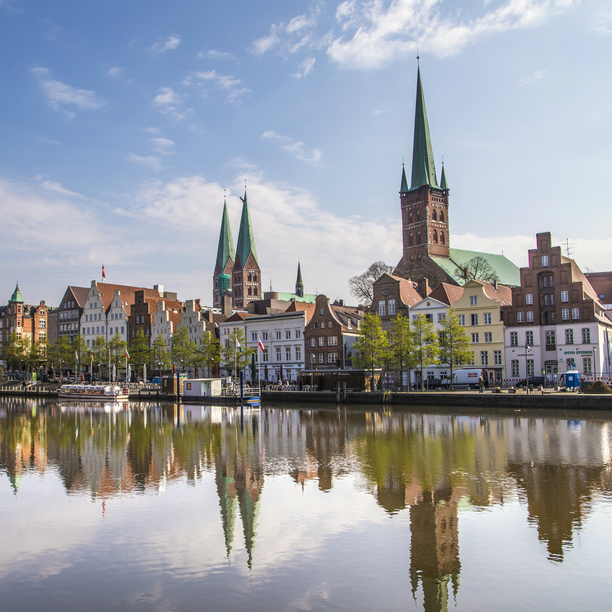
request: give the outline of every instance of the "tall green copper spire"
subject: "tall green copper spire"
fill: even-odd
[[[411,189],[419,188],[423,185],[429,185],[438,188],[433,154],[426,110],[419,68],[417,75],[417,88],[413,150],[412,166]]]
[[[241,268],[245,266],[251,252],[257,264],[257,256],[254,237],[251,222],[248,206],[246,188],[244,198],[241,198],[243,205],[242,213],[236,252],[237,257],[236,261],[239,261]]]
[[[228,215],[226,202],[224,202],[223,214],[218,246],[217,261],[220,273],[222,274],[229,260],[233,263],[235,260],[235,252],[232,234]]]
[[[406,177],[404,164],[402,164],[402,176],[400,192],[403,193],[408,192],[409,190]]]
[[[442,163],[442,170],[440,186],[442,190],[449,190],[448,186],[445,171],[444,163]]]

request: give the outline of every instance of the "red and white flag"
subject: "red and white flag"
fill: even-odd
[[[258,336],[258,342],[259,348],[263,351],[265,350],[264,346],[260,338]]]
[[[105,278],[106,278],[104,265],[102,265],[102,279],[105,280]]]
[[[126,357],[129,361],[130,357],[129,353],[126,347]]]

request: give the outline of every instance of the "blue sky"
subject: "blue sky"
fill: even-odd
[[[0,115],[1,303],[7,303],[17,278],[26,301],[57,304],[67,285],[88,286],[105,264],[108,282],[146,286],[160,283],[183,299],[198,298],[209,305],[224,189],[236,238],[245,179],[264,284],[285,292],[294,286],[297,260],[301,260],[306,291],[349,299],[347,280],[378,259],[395,265],[401,257],[399,191],[402,159],[410,165],[418,46],[437,171],[444,158],[451,194],[451,245],[505,254],[522,266],[538,232],[551,231],[556,242],[569,239],[573,256],[584,269],[612,269],[611,215],[607,183],[611,174],[612,8],[608,2],[569,0],[501,0],[462,2],[427,0],[214,2],[0,0]]]

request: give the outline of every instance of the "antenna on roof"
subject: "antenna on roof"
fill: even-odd
[[[565,249],[566,253],[566,257],[571,258],[572,255],[571,246],[567,237],[563,245]]]

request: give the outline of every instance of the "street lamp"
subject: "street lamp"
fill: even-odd
[[[596,350],[597,352],[598,348],[595,344],[593,347],[593,371],[594,381],[596,381],[597,377],[597,367],[596,365],[597,361],[596,354],[597,356]]]
[[[529,385],[528,381],[529,377],[528,372],[528,355],[527,351],[531,348],[526,341],[525,346],[525,352],[526,370],[526,374],[525,385],[527,394],[529,394]]]

